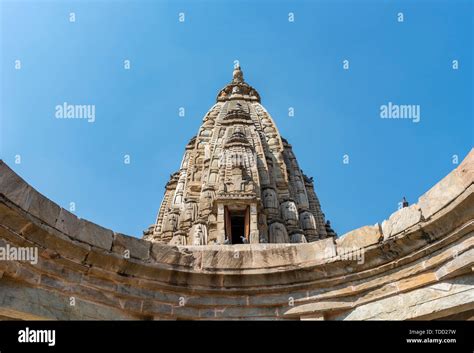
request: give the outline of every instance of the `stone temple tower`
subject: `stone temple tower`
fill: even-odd
[[[251,243],[296,243],[309,242],[336,235],[325,218],[314,190],[313,179],[306,176],[299,167],[291,146],[280,134],[271,116],[260,103],[260,95],[255,89],[245,82],[241,68],[235,67],[232,81],[218,93],[216,104],[206,114],[198,133],[187,144],[179,171],[171,175],[155,223],[144,232],[144,238],[156,242],[180,245],[234,244]]]

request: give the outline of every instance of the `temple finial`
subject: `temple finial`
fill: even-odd
[[[239,62],[235,60],[233,67],[233,76],[232,81],[227,84],[224,88],[220,90],[217,96],[217,101],[222,102],[231,100],[252,101],[260,102],[260,97],[258,93],[255,89],[245,82],[242,69]]]
[[[244,81],[243,74],[242,70],[241,69],[240,64],[236,64],[234,67],[233,74],[233,82],[236,83],[240,83]]]

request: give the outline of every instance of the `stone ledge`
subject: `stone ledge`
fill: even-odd
[[[101,320],[113,318],[116,320],[126,319],[127,320],[138,318],[119,309],[95,303],[77,297],[75,306],[71,306],[69,296],[58,292],[38,287],[35,288],[19,284],[9,280],[2,280],[0,295],[0,312],[4,312],[9,311],[11,316],[19,319],[34,320],[40,319],[45,320],[51,319],[60,320]]]
[[[393,245],[379,244],[380,232],[377,225],[362,227],[348,233],[336,241],[336,246],[330,238],[306,244],[252,244],[228,246],[220,245],[202,247],[190,246],[174,246],[158,244],[116,233],[88,221],[79,219],[74,215],[66,210],[58,207],[38,193],[25,187],[26,183],[14,173],[2,162],[0,168],[2,175],[0,192],[8,194],[19,203],[23,202],[28,219],[21,219],[9,205],[0,204],[0,218],[2,222],[12,226],[14,231],[20,231],[31,222],[44,228],[38,215],[44,214],[48,223],[54,223],[53,227],[62,233],[54,234],[34,239],[47,247],[54,243],[54,237],[58,235],[63,241],[70,240],[105,250],[104,256],[111,252],[122,255],[123,250],[130,248],[131,258],[157,264],[170,271],[187,268],[190,272],[197,271],[206,274],[227,271],[230,275],[233,271],[237,274],[243,271],[249,274],[277,273],[283,270],[295,271],[303,267],[309,269],[319,265],[322,275],[326,270],[326,263],[340,268],[341,263],[327,255],[337,253],[337,247],[344,247],[348,245],[373,251],[373,247],[380,247],[385,253],[386,261],[391,261],[392,257],[401,256],[392,241],[397,241],[405,236],[404,232],[419,224],[420,229],[431,226],[421,219],[418,207],[414,205],[395,212],[382,226],[384,235],[391,240]],[[458,169],[462,170],[466,184],[472,175],[471,168],[472,151]],[[421,247],[427,242],[421,238],[416,240]],[[135,269],[129,266],[127,271],[134,273]],[[39,214],[42,204],[47,206]],[[444,228],[439,234],[447,234]],[[418,230],[409,230],[410,234]],[[410,236],[412,243],[414,238]],[[334,267],[330,267],[332,272]]]
[[[391,237],[402,232],[407,229],[418,223],[422,220],[422,214],[420,209],[417,204],[410,205],[412,206],[402,208],[398,210],[391,215],[388,220],[384,220],[382,223],[382,229],[384,240],[386,240]]]
[[[224,316],[219,315],[216,310],[213,311],[208,308],[202,310],[190,309],[173,310],[169,317],[190,318],[197,318],[188,315],[204,315],[203,317],[214,314],[213,318],[221,318],[246,317],[249,315],[255,315],[255,317],[271,317],[269,313],[275,312],[275,315],[281,315],[280,308],[286,307],[290,296],[297,300],[296,291],[292,286],[288,286],[279,288],[280,294],[280,298],[271,299],[269,294],[261,292],[250,297],[247,306],[252,305],[256,305],[259,307],[247,308],[244,310],[221,310]],[[104,304],[118,303],[117,297],[121,303],[113,305],[123,309],[130,313],[138,310],[140,299],[145,300],[145,294],[142,290],[142,286],[137,284],[113,286],[109,286],[101,284],[102,288],[96,288],[99,292],[82,287],[77,287],[75,278],[71,277],[74,282],[69,284],[65,287],[68,293],[72,294],[76,293],[84,299],[88,300],[97,296],[96,300]],[[153,290],[149,291],[147,295],[155,299],[148,302],[151,305],[161,307],[165,305],[177,306],[177,299],[179,296],[188,297],[187,305],[191,305],[196,308],[207,305],[232,306],[230,302],[232,298],[224,298],[221,300],[199,292],[196,287],[190,296],[182,293],[180,288],[175,288],[175,294],[171,293],[166,297],[162,297],[158,291],[155,291],[156,295],[153,295]],[[434,281],[434,276],[421,274],[417,276],[411,269],[408,273],[416,276],[400,281],[400,285],[395,286],[393,290],[377,289],[370,292],[369,296],[363,296],[360,304],[366,304],[363,302],[378,300],[388,295],[396,295],[400,286],[407,290]],[[459,254],[456,258],[465,264],[469,261],[470,253],[462,250],[470,248],[460,243],[454,246],[454,248],[443,250],[443,252],[448,252],[446,256],[440,257],[437,255],[431,256],[422,262],[421,266],[427,268],[432,265],[424,263],[429,261],[434,260],[433,265],[437,263],[444,262],[449,255],[459,247]],[[38,283],[37,275],[32,276],[30,270],[23,268],[18,267],[8,270],[8,277],[12,273],[18,281],[24,281],[26,277],[32,283]],[[66,276],[64,270],[57,270],[53,276],[49,275],[41,276],[41,282],[52,290],[58,282],[52,281],[51,277],[62,278]],[[81,276],[80,284],[89,287],[97,287],[88,281],[92,280],[92,276],[87,276],[87,279]],[[262,308],[275,305],[279,307],[277,311],[270,309],[266,311]],[[58,266],[57,261],[48,261],[44,260],[42,263]],[[304,292],[298,297],[302,299],[308,298],[309,293]],[[164,317],[166,313],[155,311],[154,314],[159,317]],[[156,302],[156,300],[174,301],[174,304]],[[473,237],[467,237],[464,242],[472,244]],[[349,288],[353,288],[354,282],[344,284]],[[207,297],[215,299],[205,302],[200,300]],[[333,298],[326,298],[325,302],[338,301]],[[221,292],[217,291],[212,295],[224,294],[225,288]],[[455,271],[459,268],[459,263],[456,267],[449,267]],[[307,286],[315,286],[316,284],[308,282]],[[21,265],[18,263],[10,262],[11,265]],[[393,275],[389,271],[386,275],[390,275],[394,279]],[[102,296],[102,293],[111,292],[105,296]],[[131,298],[130,297],[138,297],[138,301]],[[328,294],[332,294],[333,289],[331,289]],[[144,311],[143,315],[151,313]],[[246,305],[242,301],[239,305]],[[111,294],[113,300],[109,300]],[[387,288],[391,287],[390,282]],[[261,301],[254,301],[259,298]],[[262,281],[258,285],[263,285]],[[105,252],[103,249],[98,251]],[[58,289],[61,289],[61,283]],[[123,280],[127,280],[126,276]],[[75,291],[71,291],[73,287]]]
[[[56,223],[53,226],[60,231],[72,238],[78,238],[80,232],[82,228],[81,220],[77,216],[61,207]]]
[[[228,246],[208,246],[204,249],[191,246],[173,246],[157,244],[152,245],[147,241],[116,233],[86,220],[82,220],[66,210],[56,205],[33,189],[2,162],[0,162],[0,192],[24,210],[67,235],[71,238],[102,249],[119,253],[129,248],[132,258],[149,261],[148,259],[169,264],[190,267],[195,270],[240,268],[238,269],[267,268],[285,266],[296,263],[301,264],[328,260],[332,257],[327,255],[331,252],[337,254],[337,247],[348,247],[363,248],[377,245],[380,238],[378,226],[365,226],[350,232],[336,240],[336,246],[328,239],[306,244],[255,244]],[[385,240],[390,238],[421,222],[421,212],[424,208],[429,213],[425,206],[419,208],[416,204],[396,212],[387,220],[382,223],[382,232]],[[460,166],[438,184],[421,198],[427,199],[445,191],[444,183],[449,186],[457,181],[461,188],[472,182],[474,153],[472,150]],[[15,218],[12,212],[2,213],[1,218],[10,217],[11,221]],[[452,202],[452,195],[447,198],[442,198],[442,202]],[[20,219],[16,217],[18,227],[25,226]],[[236,258],[235,253],[240,253]]]
[[[375,266],[379,266],[381,272],[384,268],[383,263],[398,257],[397,263],[403,264],[416,253],[415,249],[426,245],[423,234],[415,236],[416,230],[407,235],[397,237],[389,244],[381,243],[369,247],[364,251],[372,259],[363,266],[354,266],[347,262],[336,261],[326,262],[313,261],[294,263],[295,257],[287,256],[286,247],[281,244],[266,244],[240,245],[241,255],[249,258],[245,259],[251,264],[251,258],[265,257],[269,249],[276,251],[275,255],[280,256],[283,265],[278,267],[270,267],[260,263],[259,267],[255,267],[258,263],[247,269],[232,267],[223,268],[219,270],[200,268],[200,257],[210,257],[216,254],[208,251],[208,247],[192,247],[193,252],[189,251],[190,247],[174,247],[166,245],[160,245],[164,251],[158,251],[164,258],[160,262],[140,263],[140,260],[124,260],[123,256],[98,248],[94,250],[94,255],[87,260],[88,265],[102,266],[129,276],[139,276],[168,282],[173,274],[180,284],[198,281],[206,286],[226,286],[240,285],[246,287],[258,286],[264,278],[278,281],[278,274],[284,272],[287,282],[293,276],[302,280],[303,268],[305,280],[317,280],[331,276],[335,284],[339,281],[338,276],[347,276],[348,279],[362,270],[367,270]],[[385,249],[380,249],[380,245],[392,247],[394,241],[403,243],[402,247],[412,254],[406,259],[402,259],[399,251],[392,257],[384,260],[384,254],[390,253]],[[450,205],[447,210],[451,214],[454,210],[461,221],[466,216],[461,216],[460,209],[467,210],[474,198],[466,194],[461,197],[459,203]],[[57,231],[49,227],[48,232],[54,232],[49,235],[52,239],[48,246],[55,248],[54,241]],[[233,254],[233,246],[216,246],[217,250],[222,247],[229,256]],[[182,262],[179,257],[184,255],[197,263],[190,267],[188,262]],[[289,248],[306,248],[306,244],[294,244]],[[245,274],[246,282],[238,281],[239,276]],[[447,224],[445,217],[453,218],[447,215],[437,221]],[[244,250],[252,248],[257,255],[255,256]],[[368,275],[375,274],[374,269],[369,272],[365,271]],[[64,234],[61,239],[71,241]],[[415,243],[414,247],[406,242]],[[224,281],[224,277],[230,275],[228,279]],[[197,278],[197,273],[201,273],[200,278]],[[27,238],[29,233],[25,231]],[[312,246],[317,246],[315,242]],[[71,246],[75,243],[71,242]],[[266,284],[270,285],[270,281]]]
[[[374,245],[380,242],[383,238],[383,236],[380,225],[378,223],[372,226],[364,226],[355,230],[349,232],[336,239],[336,248],[359,249]]]
[[[458,277],[454,279],[433,284],[404,293],[396,296],[392,296],[378,301],[359,306],[348,312],[332,318],[336,320],[399,320],[422,319],[434,319],[452,313],[474,308],[474,276],[470,275]]]
[[[111,250],[113,241],[113,232],[110,230],[93,223],[86,220],[81,220],[82,227],[78,234],[76,239],[105,250]]]
[[[20,177],[1,160],[0,161],[0,194],[6,195],[4,196],[18,206],[26,211],[29,207],[31,203],[31,195],[32,187],[30,186]]]
[[[319,302],[306,304],[298,306],[287,311],[284,315],[290,317],[298,317],[302,315],[307,315],[322,314],[329,313],[333,311],[346,311],[353,308],[354,303],[350,301],[321,301]]]
[[[460,165],[419,198],[418,203],[424,218],[428,219],[452,201],[458,196],[474,182],[474,149],[472,149]]]
[[[151,242],[124,235],[119,233],[114,233],[114,237],[112,247],[112,252],[118,253],[126,257],[127,254],[131,257],[142,260],[147,260],[150,258],[151,246]]]
[[[380,228],[378,224],[355,229],[335,241],[327,239],[307,244],[256,244],[199,247],[162,245],[116,233],[84,220],[61,208],[34,190],[0,161],[0,245],[12,242],[18,246],[39,246],[40,260],[36,266],[15,262],[0,262],[0,312],[16,318],[91,319],[183,318],[198,319],[282,319],[285,312],[304,318],[328,316],[335,319],[366,319],[438,317],[445,313],[472,305],[472,255],[474,222],[473,150],[461,165],[449,175],[422,197],[433,198],[434,207],[425,207],[422,202],[396,212]],[[364,264],[337,260],[326,255],[338,253],[337,248],[361,248],[366,256]],[[81,309],[72,312],[67,304],[68,295],[77,294]],[[411,304],[409,308],[395,307],[396,300],[402,298]],[[457,301],[455,310],[443,297],[447,293]],[[181,308],[178,303],[180,297],[186,297],[187,306]],[[290,296],[300,307],[289,308]],[[123,250],[130,250],[130,259],[124,258]],[[437,294],[430,304],[430,293]],[[470,277],[471,282],[460,283]]]

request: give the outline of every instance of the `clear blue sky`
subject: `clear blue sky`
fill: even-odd
[[[394,211],[404,195],[411,203],[453,169],[452,156],[457,154],[461,161],[473,145],[473,1],[273,1],[191,1],[187,2],[145,1],[30,2],[6,1],[1,2],[1,158],[36,189],[63,207],[75,201],[77,215],[119,232],[137,236],[155,219],[169,175],[178,169],[187,142],[197,132],[203,116],[214,103],[216,94],[231,78],[233,60],[239,59],[247,81],[259,91],[263,104],[274,118],[282,135],[292,144],[302,170],[315,179],[315,187],[324,211],[339,234],[364,225],[382,221]],[[379,108],[390,101],[397,104],[416,104],[421,106],[421,121],[380,119]],[[96,105],[96,121],[55,119],[55,106],[63,103]],[[186,117],[178,117],[178,107],[186,107]],[[341,62],[346,59],[350,61],[350,70],[343,70]],[[123,70],[124,59],[131,60],[131,70]],[[69,23],[69,12],[75,12],[77,22]],[[178,12],[185,12],[185,23],[178,22]],[[404,23],[397,22],[397,12],[404,12]],[[452,70],[452,60],[459,60],[459,70]],[[295,107],[295,117],[288,117],[288,107]],[[288,12],[294,12],[295,22],[288,22]],[[124,154],[130,154],[131,164],[124,164]],[[342,164],[344,154],[349,154],[350,164]],[[15,60],[21,60],[21,70],[15,70]],[[15,164],[15,155],[21,155],[21,164]]]

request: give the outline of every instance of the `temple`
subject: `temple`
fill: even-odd
[[[288,142],[281,137],[272,119],[260,103],[260,97],[256,90],[244,82],[242,71],[236,66],[231,82],[219,92],[216,103],[206,115],[197,135],[187,144],[180,168],[169,180],[155,223],[145,231],[144,239],[115,232],[78,216],[45,197],[0,160],[0,320],[437,320],[474,320],[474,149],[468,152],[461,163],[412,203],[403,200],[403,206],[375,224],[365,225],[337,237],[326,220],[315,193],[312,179],[303,174]],[[35,256],[25,258],[15,256],[27,252]]]
[[[216,104],[208,111],[198,132],[187,144],[180,169],[170,177],[155,223],[144,232],[144,239],[156,242],[179,245],[238,244],[253,243],[301,243],[310,242],[336,236],[326,219],[314,190],[313,179],[305,175],[300,168],[290,145],[280,134],[271,116],[261,104],[259,93],[245,81],[240,66],[235,66],[232,80],[218,93]]]

